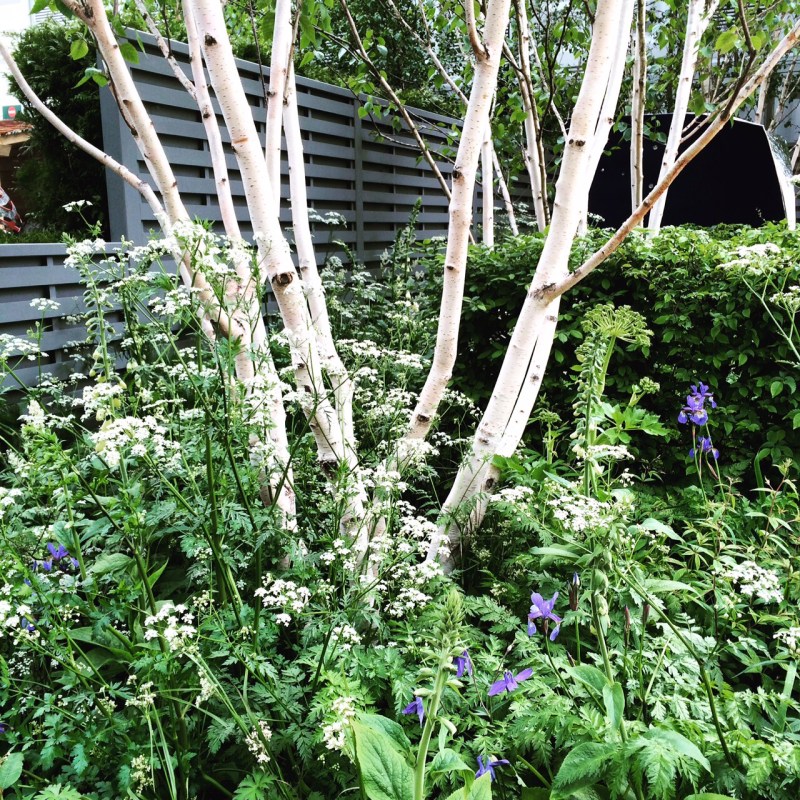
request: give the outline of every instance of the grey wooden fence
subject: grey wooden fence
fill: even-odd
[[[360,116],[361,100],[345,89],[298,77],[297,96],[305,155],[309,205],[319,213],[336,212],[345,218],[345,227],[314,226],[320,261],[336,247],[328,244],[335,239],[343,241],[363,262],[374,263],[408,221],[414,204],[421,199],[422,207],[418,222],[419,239],[445,234],[447,223],[447,201],[430,167],[422,158],[415,142],[396,117]],[[150,37],[140,36],[145,52],[131,71],[168,154],[190,214],[206,219],[220,221],[210,158],[197,105],[181,87]],[[151,211],[136,192],[113,175],[108,176],[111,236],[143,243],[157,224]],[[103,139],[109,153],[146,179],[145,165],[108,92],[102,91]],[[426,112],[415,112],[416,120],[448,180],[452,169],[444,155],[450,149],[448,138],[460,126],[456,120]],[[263,138],[266,118],[264,91],[258,65],[240,60],[238,66],[259,133]],[[232,190],[245,236],[249,231],[242,183],[220,114]],[[174,55],[189,76],[187,47],[173,42]],[[290,225],[286,179],[282,222]],[[282,164],[284,178],[289,174],[285,159]]]
[[[339,240],[364,263],[374,264],[407,223],[415,204],[422,201],[416,235],[421,239],[446,234],[448,204],[432,171],[422,158],[412,136],[391,116],[360,115],[361,100],[347,90],[298,77],[297,92],[305,154],[309,204],[320,216],[334,211],[344,217],[343,225],[314,224],[318,261],[342,249]],[[82,293],[75,270],[63,267],[65,248],[59,244],[0,245],[0,334],[23,336],[42,316],[29,303],[37,297],[59,300],[61,309],[45,312],[42,370],[64,374],[75,368],[64,348],[68,342],[82,339],[84,329],[67,318],[83,310]],[[190,214],[219,224],[220,218],[210,160],[199,112],[190,97],[180,86],[149,35],[138,34],[144,49],[138,64],[131,66],[133,76],[168,154]],[[109,217],[112,239],[145,243],[158,226],[149,207],[136,191],[108,172]],[[146,167],[107,89],[100,91],[104,147],[110,154],[148,181]],[[413,112],[447,179],[452,171],[446,156],[459,121],[426,112]],[[256,63],[237,62],[261,137],[265,131],[264,89]],[[251,233],[240,175],[220,116],[232,191],[244,235]],[[37,363],[23,362],[16,376],[27,384],[35,382],[40,368]],[[173,53],[189,75],[187,47],[173,42]],[[290,210],[285,202],[281,218],[287,229],[290,224]],[[480,186],[475,198],[476,210],[481,202]],[[284,158],[282,167],[284,178],[289,172]]]
[[[34,361],[11,359],[11,364],[17,364],[13,377],[8,375],[2,382],[4,386],[13,388],[19,381],[28,385],[36,382],[40,371],[59,374],[62,378],[79,368],[74,361],[74,351],[70,353],[67,345],[84,341],[86,331],[83,322],[72,317],[81,315],[86,309],[78,273],[75,268],[65,266],[66,249],[63,244],[13,244],[0,246],[0,336],[31,338],[26,334],[41,322],[42,328],[41,349],[47,354]],[[38,298],[53,300],[59,303],[59,310],[40,311],[31,306],[31,301]],[[107,252],[118,245],[108,244]]]

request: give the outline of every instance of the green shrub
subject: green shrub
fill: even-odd
[[[781,225],[768,225],[758,229],[725,227],[709,230],[666,228],[658,237],[636,232],[594,273],[565,296],[550,366],[542,387],[546,405],[567,420],[571,414],[577,347],[583,339],[581,321],[587,309],[604,302],[628,306],[644,315],[653,333],[651,344],[641,351],[622,348],[614,355],[614,367],[606,390],[612,402],[625,402],[633,385],[646,376],[660,383],[661,391],[643,402],[666,422],[675,421],[690,383],[709,383],[720,406],[714,440],[723,452],[722,460],[728,472],[738,476],[750,470],[753,457],[759,452],[778,462],[800,451],[800,400],[796,380],[798,359],[771,319],[789,324],[786,310],[769,303],[769,286],[798,283],[800,247],[797,236]],[[464,307],[454,385],[482,406],[487,401],[544,240],[539,234],[505,240],[493,250],[473,247],[468,263]],[[662,442],[634,442],[645,465],[674,478],[686,470],[688,442],[665,448]],[[599,230],[576,242],[572,261],[576,265],[605,240],[609,232]],[[752,269],[721,266],[740,260],[739,249],[768,243],[780,246],[780,253],[752,253]],[[766,290],[769,312],[748,285],[755,291]],[[430,270],[437,275],[441,270],[429,261]]]
[[[63,205],[74,201],[87,200],[94,204],[83,211],[89,223],[107,221],[105,173],[101,165],[67,140],[39,115],[25,99],[21,98],[25,110],[23,118],[33,126],[30,139],[25,148],[25,157],[15,175],[17,192],[14,198],[24,210],[26,223],[32,227],[55,229],[78,235],[85,233],[86,222],[80,215],[65,211]],[[88,51],[81,59],[70,59],[70,44],[79,37],[74,25],[51,22],[28,27],[20,36],[14,54],[22,73],[37,94],[58,117],[89,142],[102,148],[100,108],[97,84],[91,80],[78,87],[86,68],[96,66],[96,52],[92,43],[87,41]]]

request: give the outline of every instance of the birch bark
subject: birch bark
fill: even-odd
[[[631,209],[635,209],[641,204],[643,197],[643,182],[644,124],[647,72],[646,6],[646,0],[637,0],[637,21],[634,48],[633,83],[631,109],[631,168]]]
[[[691,89],[702,37],[720,0],[689,0],[687,24],[681,68],[679,75],[674,110],[658,180],[660,183],[677,159],[687,112],[691,95]],[[657,233],[661,226],[667,195],[666,190],[655,204],[648,219],[648,229]]]
[[[556,190],[551,226],[530,288],[511,339],[497,382],[473,439],[471,451],[462,466],[443,506],[440,526],[428,552],[428,560],[437,559],[440,545],[446,536],[450,538],[454,553],[462,532],[456,518],[460,508],[474,509],[478,495],[487,490],[483,479],[488,465],[509,425],[536,347],[541,337],[540,352],[549,352],[555,328],[555,315],[548,312],[552,298],[545,296],[546,288],[566,276],[568,259],[583,204],[591,179],[589,172],[593,138],[597,129],[604,93],[608,91],[624,0],[599,0],[592,41],[582,85],[575,106]],[[541,373],[536,372],[536,382],[541,381]]]
[[[490,249],[494,247],[494,165],[492,157],[493,149],[491,135],[491,125],[489,120],[487,124],[483,142],[481,146],[481,171],[482,193],[482,219],[483,245]]]
[[[475,75],[453,172],[453,187],[449,210],[448,238],[445,256],[444,283],[432,365],[411,418],[409,428],[404,438],[403,443],[424,439],[429,431],[455,364],[458,333],[463,297],[467,253],[472,213],[472,204],[478,161],[496,85],[503,40],[509,16],[511,0],[491,0],[487,4],[483,37],[483,48],[476,55]]]
[[[276,212],[280,214],[281,162],[281,141],[283,110],[294,35],[292,20],[291,0],[276,0],[274,16],[274,28],[270,66],[270,75],[266,116],[265,159]]]

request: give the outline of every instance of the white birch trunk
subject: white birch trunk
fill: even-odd
[[[690,98],[693,79],[702,37],[718,4],[718,0],[709,0],[707,8],[707,0],[689,0],[686,34],[674,110],[658,180],[660,183],[677,159]],[[660,229],[668,192],[664,192],[654,206],[648,219],[648,229],[655,232]]]
[[[592,139],[589,172],[594,176],[604,151],[616,114],[625,67],[634,9],[634,0],[623,0],[616,25],[618,33],[613,61],[595,132]],[[587,190],[579,224],[579,234],[584,235],[588,229],[588,210],[589,194]]]
[[[273,195],[273,202],[278,214],[280,213],[281,161],[281,141],[283,110],[293,43],[292,8],[291,0],[276,0],[274,16],[274,25],[266,117],[265,155],[268,174]]]
[[[504,207],[507,215],[509,226],[514,236],[519,236],[519,231],[513,206],[506,180],[505,179],[494,146],[492,145],[491,157],[498,183],[499,190],[504,203]]]
[[[490,0],[486,9],[483,56],[476,56],[475,74],[453,173],[453,186],[450,204],[447,248],[445,253],[444,282],[433,362],[415,409],[404,440],[422,440],[427,435],[452,372],[455,359],[464,288],[465,270],[472,214],[472,204],[478,161],[495,89],[505,31],[509,19],[510,0]]]
[[[491,123],[486,125],[486,131],[481,148],[482,211],[482,243],[489,249],[494,248],[494,183],[493,178],[494,168],[492,156],[493,151],[491,133]]]
[[[642,202],[644,177],[643,167],[644,145],[644,123],[646,92],[647,68],[646,13],[646,0],[637,0],[637,24],[634,45],[633,83],[631,109],[631,138],[630,161],[631,183],[631,209],[635,210]]]
[[[574,110],[557,186],[551,225],[533,280],[515,328],[496,384],[473,440],[471,452],[463,464],[442,509],[442,522],[427,556],[428,560],[437,559],[440,544],[447,535],[455,546],[462,536],[455,518],[460,508],[474,509],[474,502],[485,489],[479,477],[495,453],[509,424],[536,346],[549,349],[551,345],[539,340],[555,321],[549,311],[552,298],[544,296],[548,287],[568,275],[568,259],[584,200],[590,184],[591,142],[597,128],[604,93],[608,91],[624,0],[599,0],[593,35],[584,78]]]
[[[549,210],[547,206],[547,188],[542,139],[531,79],[530,51],[533,45],[527,14],[526,0],[522,0],[516,4],[519,35],[520,69],[517,74],[525,115],[523,127],[525,135],[525,147],[523,153],[525,163],[532,189],[534,213],[536,217],[538,230],[543,233],[549,221]]]
[[[298,396],[316,441],[320,461],[330,467],[346,459],[340,426],[326,396],[316,339],[300,279],[291,258],[288,246],[280,228],[274,196],[254,123],[236,67],[220,6],[217,0],[187,0],[192,8],[211,81],[231,137],[232,146],[239,165],[264,277],[272,286],[286,329],[293,358]]]

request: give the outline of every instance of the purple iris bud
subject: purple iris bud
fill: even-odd
[[[52,543],[48,543],[47,548],[55,562],[59,562],[63,558],[69,555],[67,549],[63,545],[59,544],[57,546]]]
[[[719,458],[719,450],[713,446],[712,441],[710,437],[701,437],[699,443],[699,450],[701,454],[711,454],[715,461]],[[689,453],[690,457],[694,458],[697,451],[693,447]]]
[[[70,558],[70,562],[71,564],[74,569],[78,569],[79,565],[78,559],[74,558]]]
[[[35,625],[31,622],[25,617],[20,617],[20,627],[30,633],[35,631]]]
[[[531,637],[536,631],[535,619],[541,620],[546,630],[548,621],[553,621],[556,625],[550,636],[550,640],[554,641],[559,632],[562,619],[553,613],[553,610],[559,593],[555,592],[553,596],[550,600],[546,600],[538,593],[534,592],[531,596],[532,605],[528,617],[528,633]]]
[[[7,733],[8,729],[8,728],[7,724],[0,722],[0,735]]]
[[[416,713],[419,718],[420,725],[423,725],[424,715],[424,708],[422,698],[418,696],[415,696],[412,702],[402,710],[402,714],[408,715]]]
[[[465,672],[471,677],[473,673],[471,660],[467,650],[464,650],[460,656],[454,656],[453,663],[456,667],[456,677],[461,678]]]
[[[505,671],[501,679],[491,684],[487,695],[492,696],[505,692],[512,692],[517,689],[519,683],[531,677],[533,673],[533,668],[528,668],[518,673],[515,677],[510,671]]]
[[[48,573],[52,571],[53,564],[51,559],[40,561],[34,560],[33,565],[33,570],[36,571],[40,569],[43,571]]]
[[[490,781],[494,781],[496,779],[495,768],[504,765],[511,764],[507,759],[500,759],[496,760],[488,759],[485,765],[482,756],[478,756],[477,761],[479,767],[474,776],[478,778],[487,773],[491,774]]]

